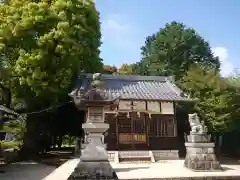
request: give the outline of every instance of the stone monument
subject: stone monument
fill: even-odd
[[[109,124],[104,122],[104,108],[110,106],[112,108],[117,107],[119,101],[119,97],[113,98],[106,93],[102,87],[103,83],[101,80],[101,73],[97,73],[93,75],[93,79],[92,84],[90,90],[83,92],[75,91],[75,93],[70,95],[73,97],[76,106],[80,109],[84,109],[87,114],[86,122],[82,126],[88,139],[83,150],[82,150],[80,158],[80,162],[72,174],[68,179],[70,180],[83,179],[116,179],[115,175],[109,162],[105,144],[103,144],[102,138],[104,133],[109,129]]]
[[[189,121],[191,128],[190,135],[187,136],[187,141],[185,144],[187,153],[185,159],[184,166],[194,171],[218,171],[222,170],[221,166],[219,162],[216,157],[214,149],[215,144],[211,142],[211,138],[209,134],[208,135],[208,130],[203,121],[200,121],[198,116],[195,112],[194,114],[189,114]]]

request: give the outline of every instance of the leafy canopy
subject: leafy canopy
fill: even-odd
[[[134,65],[132,64],[128,65],[130,64],[122,64],[120,68],[118,70],[118,74],[123,75],[133,75],[134,73]]]
[[[227,79],[222,78],[219,73],[213,70],[209,71],[205,71],[197,65],[191,67],[187,74],[182,78],[181,83],[182,88],[187,92],[190,96],[198,99],[198,101],[195,105],[195,109],[204,121],[207,123],[210,130],[220,132],[239,131],[239,112],[240,104],[238,100],[240,97],[240,91],[236,87],[229,84]]]
[[[201,67],[208,70],[213,69],[219,70],[220,64],[218,58],[213,56],[213,54],[209,45],[194,29],[186,27],[184,24],[173,21],[172,23],[167,23],[163,29],[161,29],[156,33],[146,38],[145,45],[141,49],[142,58],[140,62],[136,64],[138,74],[153,75],[175,75],[177,80],[184,76],[188,70],[194,63],[198,63]]]
[[[1,58],[5,60],[12,77],[11,86],[14,87],[14,91],[17,96],[23,98],[29,104],[36,104],[37,101],[45,104],[60,101],[61,97],[65,96],[69,91],[73,76],[81,70],[88,72],[95,72],[101,70],[102,64],[99,54],[100,39],[101,35],[100,30],[99,15],[95,8],[94,4],[89,0],[55,0],[51,1],[45,0],[36,1],[20,0],[11,0],[4,3],[0,4],[0,48]]]

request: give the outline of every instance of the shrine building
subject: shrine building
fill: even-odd
[[[131,157],[148,158],[152,161],[156,161],[160,159],[177,159],[179,151],[180,143],[184,146],[184,141],[180,140],[178,129],[178,123],[176,119],[176,103],[182,101],[191,101],[190,99],[183,95],[183,93],[174,83],[174,79],[171,77],[157,76],[119,75],[112,75],[102,74],[101,79],[103,83],[103,88],[109,97],[115,98],[120,97],[118,107],[115,109],[106,108],[104,111],[105,115],[105,122],[109,124],[110,127],[104,140],[109,154],[109,158],[115,159],[117,155],[119,160],[123,160]],[[82,74],[79,78],[76,88],[80,90],[79,93],[88,91],[91,86],[92,78],[92,74]]]

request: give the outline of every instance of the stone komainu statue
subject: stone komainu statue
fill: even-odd
[[[196,133],[203,134],[208,132],[207,126],[204,123],[204,121],[200,121],[199,117],[198,117],[197,113],[192,113],[194,114],[190,114],[188,115],[189,119],[189,123],[191,128],[191,133]]]

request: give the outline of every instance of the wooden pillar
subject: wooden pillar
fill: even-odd
[[[136,124],[134,124],[133,115],[133,106],[134,104],[132,99],[131,101],[131,109],[130,107],[131,112],[128,113],[130,113],[129,117],[131,122],[131,133],[132,145],[131,145],[133,150],[134,149],[135,149],[134,145],[135,146],[133,142],[133,138],[135,133],[134,128],[137,128],[133,126]]]
[[[150,143],[149,145],[149,137],[148,133],[149,129],[149,123],[150,117],[149,119],[149,114],[146,115],[145,113],[145,122],[146,130],[145,128],[146,132],[146,140],[149,148]],[[145,108],[147,112],[148,110],[148,104],[146,100],[145,102]]]
[[[174,136],[178,136],[178,133],[177,126],[178,128],[177,124],[176,111],[176,104],[174,101]]]
[[[118,128],[119,130],[118,125],[118,113],[115,117],[116,127],[116,141],[117,139],[116,146],[117,146],[116,149],[119,150],[119,135]]]

